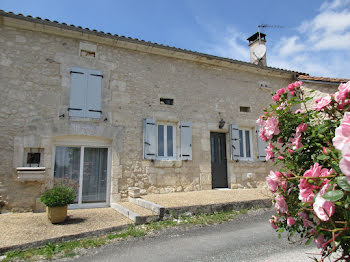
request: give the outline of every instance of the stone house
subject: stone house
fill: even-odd
[[[252,59],[250,63],[200,53],[124,37],[47,20],[0,11],[0,75],[1,79],[0,114],[0,194],[8,209],[19,208],[26,210],[40,209],[39,197],[43,182],[53,178],[67,178],[75,181],[79,186],[76,203],[71,207],[103,207],[127,197],[128,187],[139,187],[142,194],[230,188],[258,187],[263,185],[270,166],[265,161],[264,143],[256,136],[256,120],[264,107],[271,101],[270,93],[303,77],[311,88],[335,89],[334,79],[324,81],[314,80],[305,74],[266,66],[266,54],[256,61],[253,50],[258,39],[256,34],[249,38]],[[259,44],[265,44],[265,34],[263,38]]]

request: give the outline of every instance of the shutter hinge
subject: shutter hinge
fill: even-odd
[[[149,145],[151,145],[149,142],[145,141],[144,144]]]
[[[71,71],[70,70],[70,74],[74,73],[79,74],[85,74],[83,72]]]
[[[155,125],[155,123],[148,123],[148,122],[145,124],[151,125]]]
[[[96,76],[103,78],[103,75],[94,74],[91,74],[89,75]]]
[[[66,109],[69,111],[72,110],[81,111],[83,109],[75,108],[70,108]]]
[[[89,110],[87,111],[93,112],[97,112],[102,113],[102,111],[100,110]]]

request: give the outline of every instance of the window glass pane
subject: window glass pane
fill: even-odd
[[[243,141],[243,134],[242,130],[239,130],[239,135],[240,151],[240,157],[244,157],[244,151],[243,144],[244,146]]]
[[[246,157],[251,157],[250,146],[250,131],[246,130],[245,132],[246,152]]]
[[[173,126],[167,126],[167,155],[168,157],[173,156]]]
[[[158,125],[158,156],[164,156],[164,126],[162,125]]]
[[[79,181],[80,171],[80,148],[70,147],[64,147],[58,146],[57,148],[56,146],[55,159],[54,174],[54,178],[60,180],[64,180],[64,182],[68,182],[70,184],[75,183],[77,194],[78,192]],[[75,200],[75,204],[78,202],[78,193]]]
[[[82,196],[82,203],[99,202],[106,202],[107,184],[107,162],[108,148],[85,148],[84,153],[83,183]]]

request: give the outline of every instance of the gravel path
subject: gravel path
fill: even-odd
[[[257,189],[244,189],[222,190],[208,190],[188,192],[184,192],[164,194],[160,194],[146,195],[141,197],[144,199],[156,203],[167,208],[176,207],[188,206],[203,205],[226,203],[240,201],[245,201],[261,199],[269,199],[269,193],[266,189],[262,188]]]
[[[134,223],[111,208],[96,208],[92,209],[68,210],[69,219],[63,224],[58,224],[54,225],[49,222],[46,213],[14,213],[0,214],[0,248],[14,245],[18,245],[48,239],[78,234],[96,230],[100,230],[104,229]]]

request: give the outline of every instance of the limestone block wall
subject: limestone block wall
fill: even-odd
[[[168,193],[172,192],[211,189],[210,132],[226,132],[229,186],[233,188],[252,187],[261,186],[269,169],[269,165],[263,162],[230,161],[228,124],[236,124],[240,127],[251,129],[253,136],[253,153],[256,159],[257,146],[255,132],[255,122],[262,110],[271,100],[270,92],[286,85],[292,81],[292,75],[271,70],[260,70],[242,68],[238,65],[230,68],[138,51],[71,36],[63,36],[51,31],[40,32],[34,27],[30,30],[0,25],[0,41],[2,48],[0,63],[1,84],[0,109],[0,182],[6,190],[2,194],[7,198],[8,208],[19,207],[27,209],[37,209],[42,182],[18,182],[15,169],[23,164],[23,150],[27,147],[37,147],[45,149],[43,155],[47,178],[52,177],[54,161],[53,156],[55,143],[61,139],[76,139],[77,143],[84,140],[102,141],[110,143],[112,149],[111,178],[111,202],[116,201],[127,196],[127,187],[136,186],[140,188],[142,194],[151,193]],[[178,125],[180,121],[190,121],[193,125],[193,160],[187,161],[176,160],[172,161],[144,160],[142,150],[142,118],[153,118],[159,121]],[[82,119],[68,117],[70,89],[70,71],[73,66],[82,67],[101,71],[103,75],[102,86],[102,112],[101,119]],[[96,52],[95,57],[81,56],[80,49],[81,45],[92,46]],[[160,104],[160,97],[173,98],[175,104],[171,106]],[[240,112],[240,106],[250,106],[251,112]],[[268,83],[271,89],[260,89],[260,82]],[[222,117],[226,123],[222,129],[218,129],[218,123]],[[177,148],[180,144],[180,132],[177,132]],[[253,177],[248,177],[247,173],[252,173]]]

